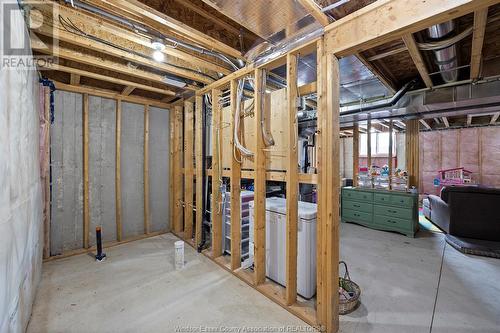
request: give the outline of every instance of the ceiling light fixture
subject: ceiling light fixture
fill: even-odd
[[[161,62],[164,60],[164,56],[163,52],[165,48],[165,44],[164,44],[163,40],[159,39],[153,39],[151,43],[152,43],[152,47],[155,51],[153,53],[153,57],[156,61]]]
[[[173,79],[166,76],[164,76],[162,81],[167,84],[181,88],[185,87],[186,86],[186,82],[178,80]]]
[[[164,54],[160,51],[159,50],[155,50],[153,53],[153,58],[158,62],[162,62],[164,59]]]

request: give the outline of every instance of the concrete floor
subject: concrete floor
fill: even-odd
[[[217,327],[221,326],[274,327],[292,326],[306,328],[303,322],[203,256],[186,246],[186,269],[176,272],[173,266],[173,242],[178,239],[169,234],[108,249],[108,260],[101,264],[95,263],[87,254],[44,264],[43,279],[38,292],[28,332],[174,332],[176,328],[190,326]],[[482,332],[487,333],[500,332],[500,260],[464,255],[446,245],[441,234],[420,231],[415,239],[392,233],[377,231],[351,224],[341,224],[341,258],[349,264],[351,276],[362,288],[362,305],[354,312],[341,318],[341,333],[374,332]]]

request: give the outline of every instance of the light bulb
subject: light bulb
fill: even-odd
[[[157,50],[153,52],[153,56],[154,60],[156,60],[158,62],[162,62],[164,59],[164,55],[161,51]]]

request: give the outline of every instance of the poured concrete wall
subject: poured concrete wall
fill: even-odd
[[[153,107],[151,107],[149,113],[150,120],[149,143],[149,155],[150,193],[151,231],[156,231],[165,230],[169,224],[169,209],[170,195],[169,191],[170,173],[169,159],[170,147],[170,118],[169,114],[166,110]]]
[[[144,167],[144,106],[140,105],[122,102],[122,109],[121,148],[121,178],[122,200],[122,214],[123,236],[127,237],[144,234],[144,181],[143,177]],[[154,183],[154,179],[150,179],[151,183]]]
[[[90,244],[95,245],[95,230],[96,226],[102,226],[102,236],[104,241],[112,241],[116,240],[115,199],[115,157],[116,101],[99,97],[89,96],[89,180],[90,222]]]
[[[43,113],[43,102],[40,98],[37,71],[23,67],[23,63],[19,63],[17,67],[8,69],[0,66],[0,332],[24,332],[30,317],[32,305],[37,287],[41,277],[42,265],[43,231],[43,199],[40,175],[39,146],[40,124],[46,122],[38,117]],[[5,35],[17,41],[29,40],[22,14],[19,10],[11,10],[10,15],[10,24],[3,26]],[[1,10],[7,7],[0,6],[0,16],[4,17]]]
[[[52,193],[51,242],[50,251],[52,255],[60,254],[65,251],[82,248],[83,244],[83,190],[82,131],[82,94],[55,91],[55,99],[54,122],[51,128],[51,151],[52,173]]]

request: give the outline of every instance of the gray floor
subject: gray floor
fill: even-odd
[[[179,327],[232,327],[283,327],[288,325],[305,327],[304,323],[195,251],[186,246],[187,267],[181,271],[175,271],[173,265],[173,242],[177,239],[169,234],[108,249],[109,260],[102,264],[95,263],[90,256],[82,255],[45,264],[42,282],[36,299],[28,332],[172,332]],[[351,277],[362,286],[362,305],[352,314],[341,317],[341,332],[432,332],[446,332],[500,332],[500,260],[463,255],[445,244],[442,235],[422,232],[414,239],[391,233],[377,231],[351,224],[341,224],[341,258],[349,263]]]

